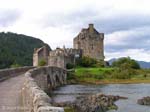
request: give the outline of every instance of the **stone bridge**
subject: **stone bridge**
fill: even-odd
[[[23,68],[12,69],[8,69],[0,70],[0,112],[64,112],[64,109],[60,107],[53,107],[51,104],[51,98],[45,93],[47,93],[51,92],[54,88],[61,85],[66,84],[66,76],[67,72],[64,69],[56,67],[41,67],[37,68],[31,67],[21,67]]]

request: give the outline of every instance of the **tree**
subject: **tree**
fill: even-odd
[[[97,60],[93,58],[91,58],[87,56],[83,56],[78,62],[78,65],[85,67],[93,67],[96,63],[97,65]]]
[[[140,69],[140,65],[134,60],[129,57],[124,57],[122,58],[121,58],[113,62],[112,65],[114,67],[118,67],[124,69],[129,68],[136,69]]]
[[[42,41],[39,39],[28,36],[27,36],[20,34],[11,33],[11,32],[6,33],[2,32],[1,34],[0,32],[0,69],[4,68],[8,68],[12,66],[10,65],[17,64],[21,66],[31,66],[32,64],[32,60],[34,49],[35,48],[39,48],[45,45],[48,45],[46,44]]]

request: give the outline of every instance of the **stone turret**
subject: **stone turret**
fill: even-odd
[[[94,25],[93,24],[89,24],[89,28],[88,28],[90,33],[94,33]]]

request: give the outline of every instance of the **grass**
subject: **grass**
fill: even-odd
[[[98,68],[95,67],[91,68],[77,68],[75,71],[76,76],[79,77],[95,77],[97,79],[101,79],[103,77],[104,73],[108,72],[108,73],[113,71],[115,69],[113,68]]]
[[[83,75],[85,73],[98,74],[103,73],[107,71],[111,71],[115,69],[113,68],[100,68],[92,67],[94,68],[89,68],[79,67],[81,68],[77,68],[75,71],[78,76]]]
[[[118,73],[117,71],[116,73],[117,68],[100,68],[96,67],[90,68],[78,67],[77,69],[76,67],[75,74],[76,80],[81,83],[85,83],[102,84],[107,84],[111,83],[109,84],[122,83],[150,83],[150,69],[144,70],[145,69],[135,70],[133,73],[135,72],[137,74],[132,74],[128,79],[128,77],[124,79],[113,77],[113,76],[117,74],[118,75],[120,75],[121,73],[122,76],[127,74],[128,73],[124,74],[123,75],[124,71],[123,73],[122,71]]]
[[[76,111],[72,108],[70,107],[66,107],[64,108],[65,112],[74,112]]]

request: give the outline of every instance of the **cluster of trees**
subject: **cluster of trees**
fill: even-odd
[[[140,69],[140,65],[138,64],[139,63],[129,57],[122,57],[124,58],[120,58],[112,63],[112,67],[115,67],[123,69],[131,69],[129,68],[134,69]],[[87,56],[83,56],[81,59],[77,60],[77,66],[86,67],[104,67],[104,62],[103,62],[99,60],[99,61],[93,58]],[[109,65],[108,63],[107,65]]]
[[[98,63],[98,61],[96,59],[92,58],[91,58],[88,56],[83,56],[82,58],[76,59],[76,63],[75,61],[76,64],[75,65],[70,63],[69,62],[66,66],[67,69],[71,69],[77,66],[82,67],[96,67]]]
[[[112,63],[112,67],[116,67],[116,68],[111,74],[112,78],[121,79],[128,79],[135,75],[138,75],[137,70],[138,69],[140,69],[140,65],[138,64],[139,63],[129,57],[122,57],[124,58],[120,58]]]
[[[140,65],[134,60],[129,57],[122,57],[124,58],[120,58],[112,63],[113,68],[114,67],[118,67],[124,69],[130,68],[135,69],[140,69]]]
[[[32,60],[34,49],[34,48],[38,48],[44,46],[42,45],[47,45],[44,42],[39,39],[32,37],[20,34],[10,33],[12,32],[6,32],[8,33],[1,32],[0,35],[0,69],[5,68],[20,66],[31,66],[32,64]]]
[[[91,74],[88,70],[88,69],[82,70],[85,72],[82,75],[82,77],[88,77],[98,79],[129,79],[133,77],[134,76],[140,74],[136,71],[139,69],[140,69],[140,65],[134,60],[129,57],[124,57],[117,60],[113,62],[111,67],[109,68],[103,68],[102,72],[101,69],[102,66],[99,65],[100,61],[96,61],[96,60],[89,57],[84,57],[82,58],[81,59],[78,64],[82,67],[96,67],[92,69],[90,69],[91,71]],[[99,71],[95,69],[99,68]],[[93,71],[95,72],[92,72]]]
[[[88,67],[92,67],[96,65],[97,61],[96,59],[88,57],[89,56],[83,56],[82,58],[77,61],[77,63],[79,66]]]
[[[86,67],[104,67],[104,62],[100,60],[97,60],[88,56],[83,56],[81,59],[77,60],[77,66]]]

